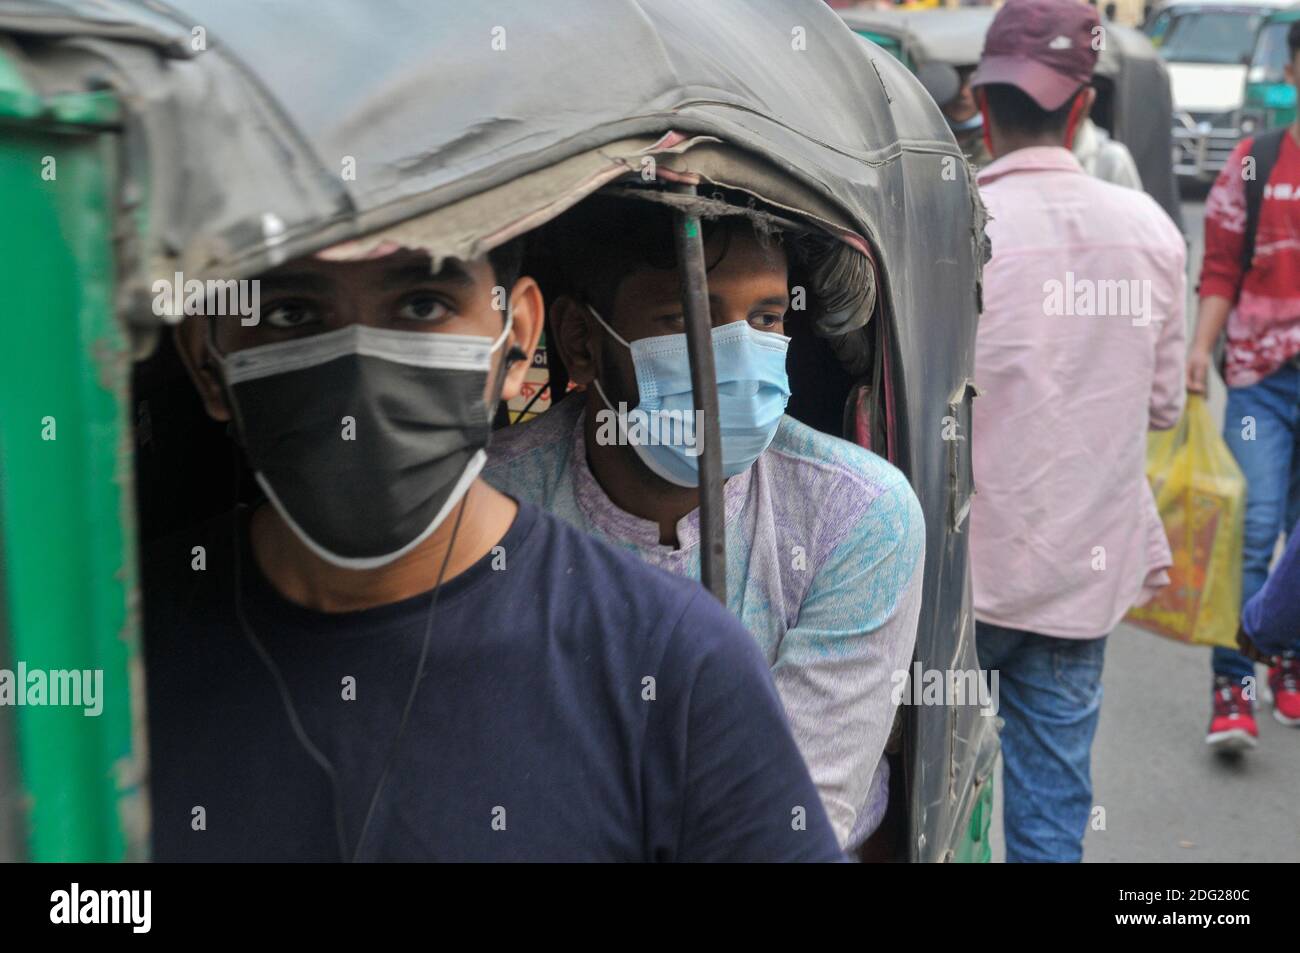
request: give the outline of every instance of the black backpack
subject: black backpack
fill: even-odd
[[[1242,281],[1252,266],[1256,242],[1256,234],[1264,190],[1279,156],[1282,142],[1289,127],[1282,127],[1264,131],[1253,138],[1247,154],[1255,160],[1255,176],[1246,182],[1246,216],[1244,242],[1242,252]]]
[[[1267,130],[1255,136],[1251,142],[1247,155],[1255,160],[1255,176],[1246,182],[1246,217],[1241,259],[1241,274],[1237,290],[1239,294],[1246,275],[1253,265],[1257,230],[1264,191],[1279,156],[1282,142],[1288,128],[1284,127]],[[1214,351],[1214,362],[1221,378],[1226,379],[1226,329],[1219,335]]]

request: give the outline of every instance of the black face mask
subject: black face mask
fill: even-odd
[[[499,338],[388,330],[356,325],[306,338],[255,347],[215,357],[223,375],[240,440],[265,494],[303,543],[322,559],[346,569],[373,569],[398,559],[433,533],[467,491],[485,463],[493,411],[485,396],[493,354],[510,333],[509,314]]]

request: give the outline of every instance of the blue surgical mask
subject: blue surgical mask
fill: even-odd
[[[954,133],[963,132],[967,132],[982,128],[984,120],[982,112],[978,111],[971,116],[960,122],[945,118],[950,128]]]
[[[745,471],[771,443],[791,394],[785,364],[790,338],[775,333],[756,331],[746,322],[732,322],[713,329],[711,334],[717,380],[723,476],[729,478]],[[591,307],[592,314],[609,335],[631,352],[640,399],[635,409],[624,415],[609,401],[598,379],[594,385],[607,407],[617,416],[621,435],[636,432],[629,424],[639,411],[651,437],[674,433],[673,427],[683,422],[687,439],[627,439],[647,467],[667,481],[684,487],[698,487],[702,428],[696,427],[686,334],[646,337],[629,344]]]

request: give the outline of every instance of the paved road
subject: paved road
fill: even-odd
[[[1300,731],[1277,724],[1266,705],[1259,710],[1261,740],[1257,750],[1233,761],[1210,755],[1203,742],[1210,711],[1208,650],[1187,647],[1123,625],[1109,639],[1103,679],[1105,698],[1093,756],[1094,802],[1105,809],[1105,830],[1089,830],[1085,839],[1085,862],[1143,861],[1170,862],[1300,861]],[[1191,275],[1199,273],[1203,203],[1190,199],[1184,203],[1185,227],[1192,238]],[[1004,857],[999,803],[993,831],[994,860]],[[1222,388],[1211,393],[1211,406],[1222,414]]]

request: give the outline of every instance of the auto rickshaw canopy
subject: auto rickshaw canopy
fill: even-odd
[[[0,11],[0,32],[22,42],[33,85],[47,92],[108,86],[129,103],[127,169],[135,184],[126,200],[143,223],[134,292],[178,271],[199,279],[248,277],[282,261],[438,211],[449,212],[419,236],[435,258],[474,256],[544,221],[615,176],[640,169],[645,156],[682,152],[711,138],[750,158],[754,171],[733,183],[742,187],[762,177],[773,201],[817,211],[862,252],[887,226],[904,188],[891,161],[907,150],[943,151],[949,138],[917,85],[881,61],[871,61],[825,5],[767,0],[722,0],[703,6],[684,0],[531,3],[514,0],[483,7],[445,0],[397,0],[378,13],[365,7],[251,0],[189,0],[144,5],[117,0],[20,0]],[[586,23],[580,44],[566,32],[574,22]],[[463,205],[504,185],[509,193]],[[910,254],[894,240],[888,255]]]

